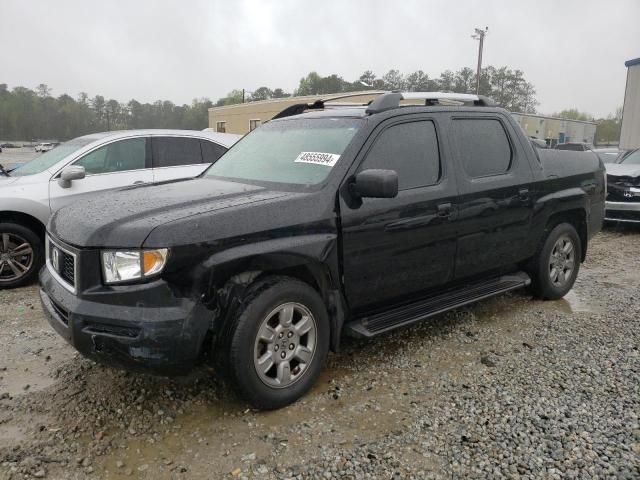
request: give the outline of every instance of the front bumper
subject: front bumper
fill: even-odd
[[[40,275],[40,299],[47,319],[53,328],[84,356],[96,361],[128,370],[147,372],[166,376],[185,374],[193,368],[201,354],[213,313],[199,302],[188,298],[177,298],[166,283],[162,280],[76,296],[61,285],[45,266]],[[133,295],[138,299],[134,304],[123,305],[123,299]],[[127,288],[127,296],[122,295],[122,288]]]
[[[612,221],[634,223],[640,223],[640,194],[638,197],[638,201],[627,201],[623,202],[611,201],[607,201],[605,207],[605,220]]]

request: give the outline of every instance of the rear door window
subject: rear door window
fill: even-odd
[[[441,168],[438,141],[435,127],[432,121],[417,121],[394,125],[384,130],[376,139],[359,170],[370,169],[381,169],[394,170],[398,175],[398,182],[399,190],[403,190],[437,184],[441,175]]]
[[[201,140],[201,146],[203,159],[204,163],[213,163],[219,159],[227,150],[227,148],[223,146],[207,140]]]
[[[200,140],[195,138],[181,137],[152,137],[153,167],[158,168],[199,164],[203,163],[200,144]]]
[[[510,143],[502,123],[498,119],[482,118],[472,119],[454,119],[452,128],[454,141],[462,167],[467,175],[472,178],[479,178],[504,174],[510,170],[512,162],[513,154]]]

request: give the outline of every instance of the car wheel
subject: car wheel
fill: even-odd
[[[287,277],[270,277],[252,286],[235,316],[229,335],[228,350],[225,354],[224,365],[225,373],[233,388],[256,409],[273,409],[283,407],[295,401],[305,394],[318,378],[327,356],[329,347],[329,322],[326,308],[319,294],[306,283]]]
[[[44,247],[38,235],[30,229],[21,225],[12,223],[0,223],[0,288],[14,288],[32,283],[35,279],[41,266],[44,262]]]
[[[532,272],[533,280],[532,284],[534,292],[539,298],[553,300],[561,298],[569,292],[573,286],[577,277],[582,256],[580,239],[574,227],[568,223],[560,223],[549,232],[537,256],[534,260]]]

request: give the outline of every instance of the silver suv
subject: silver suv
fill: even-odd
[[[87,135],[66,142],[8,173],[0,169],[0,288],[12,288],[32,282],[44,261],[44,240],[45,226],[51,213],[64,206],[99,191],[146,183],[194,177],[200,174],[223,154],[241,137],[237,135],[207,132],[179,130],[130,130]]]

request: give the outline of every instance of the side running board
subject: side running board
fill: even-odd
[[[531,283],[530,277],[525,272],[519,272],[514,274],[502,276],[452,289],[425,299],[393,308],[389,310],[355,319],[344,326],[346,334],[357,337],[372,337],[397,328],[409,325],[435,315],[499,294],[527,286]]]

